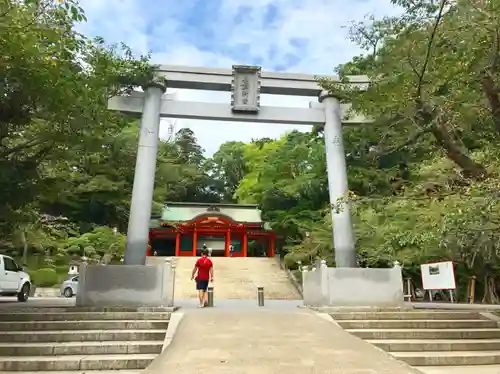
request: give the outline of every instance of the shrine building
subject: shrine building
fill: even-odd
[[[204,244],[212,250],[212,256],[229,257],[231,244],[233,248],[232,257],[274,257],[276,236],[262,220],[260,211],[256,205],[244,204],[181,203],[167,202],[164,206],[161,216],[152,217],[150,224],[148,256],[155,254],[159,256],[198,256]]]

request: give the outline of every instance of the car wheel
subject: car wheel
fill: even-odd
[[[29,283],[25,283],[22,287],[20,292],[17,294],[17,298],[19,302],[25,302],[28,300],[29,296],[30,287]]]
[[[63,295],[67,298],[71,298],[73,296],[73,292],[71,288],[70,287],[66,287],[63,293]]]

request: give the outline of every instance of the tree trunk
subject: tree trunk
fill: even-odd
[[[439,145],[446,153],[448,158],[461,168],[465,176],[475,179],[483,179],[486,175],[486,170],[481,164],[477,163],[469,156],[467,148],[453,137],[447,126],[447,117],[443,110],[437,116],[437,112],[430,109],[426,106],[420,98],[416,100],[416,118],[422,127],[430,130]]]
[[[496,290],[495,280],[493,276],[491,275],[486,275],[484,278],[484,293],[482,301],[483,304],[497,304],[499,303],[499,299]]]
[[[23,265],[26,265],[28,260],[28,246],[26,229],[23,229],[21,234],[21,238],[23,246],[23,254],[22,259],[23,257]]]
[[[500,132],[500,102],[499,91],[495,84],[494,80],[490,74],[486,73],[483,77],[482,82],[482,86],[487,99],[489,104],[489,106],[494,124],[497,131]]]
[[[446,126],[441,123],[437,123],[433,126],[431,131],[437,142],[444,150],[449,158],[459,166],[463,171],[465,176],[475,179],[481,179],[485,177],[486,171],[482,165],[474,161],[468,154],[467,149],[460,145],[450,134]]]

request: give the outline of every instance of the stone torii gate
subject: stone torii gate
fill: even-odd
[[[333,234],[337,267],[357,267],[357,261],[349,205],[345,203],[340,211],[335,207],[340,199],[345,198],[348,192],[347,173],[342,134],[342,124],[362,124],[370,121],[361,116],[345,117],[350,104],[341,104],[338,98],[321,89],[313,75],[262,72],[260,66],[235,66],[231,69],[200,68],[181,66],[160,66],[158,73],[159,80],[144,87],[144,92],[135,92],[131,95],[114,97],[109,100],[108,109],[131,113],[142,113],[137,157],[136,162],[124,263],[128,265],[140,265],[145,264],[154,185],[159,134],[160,117],[206,120],[309,125],[324,124],[324,128],[329,194],[332,207]],[[231,92],[231,103],[209,103],[182,101],[175,101],[173,95],[165,95],[167,84],[169,88],[206,90]],[[308,108],[260,106],[260,94],[273,94],[299,96],[318,96],[319,103],[311,102]],[[368,84],[368,76],[350,76],[349,82],[364,89]]]

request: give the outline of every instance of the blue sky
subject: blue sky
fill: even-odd
[[[395,14],[398,10],[391,5],[389,0],[151,0],[81,0],[89,22],[81,26],[82,32],[89,36],[103,36],[108,43],[125,42],[137,54],[151,52],[155,63],[228,68],[233,64],[260,65],[267,71],[284,71],[315,74],[331,74],[335,66],[348,60],[361,51],[347,38],[346,26],[351,21],[362,20],[367,13],[379,16]],[[276,137],[296,127],[283,125],[267,124],[215,123],[210,121],[174,120],[176,130],[187,126],[194,130],[200,143],[209,155],[216,151],[223,142],[234,140],[249,141],[253,138]],[[177,90],[179,100],[229,102],[229,93]],[[266,95],[261,99],[262,105],[295,106],[307,107],[308,102],[317,98],[285,97]],[[161,137],[167,136],[170,120],[162,120]]]

